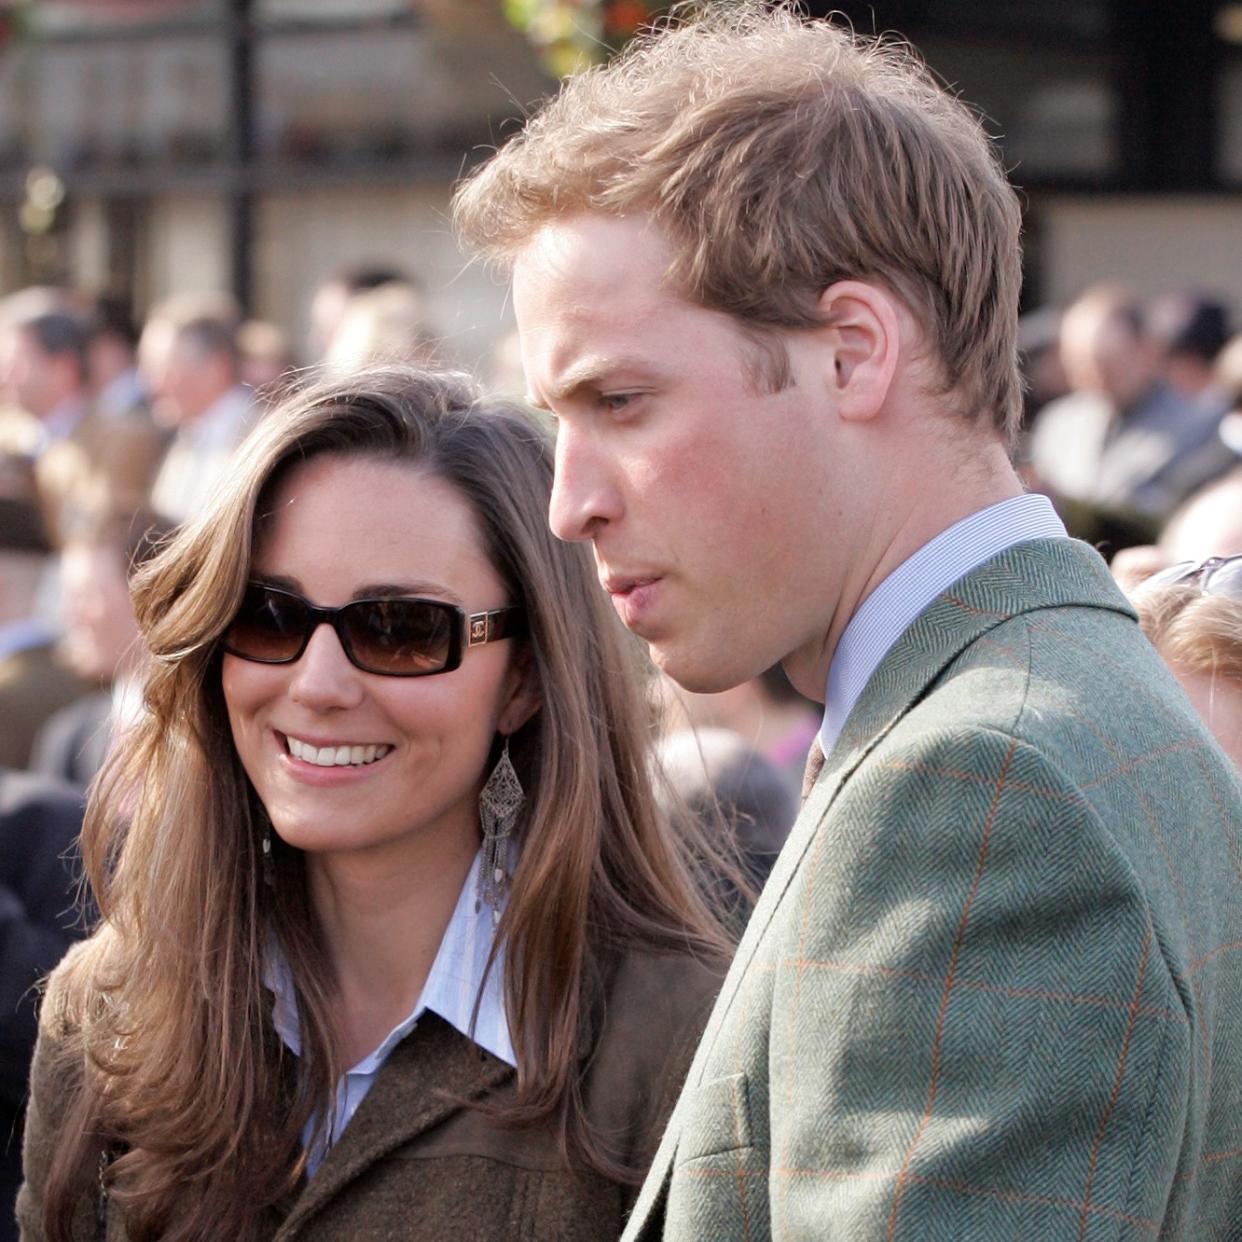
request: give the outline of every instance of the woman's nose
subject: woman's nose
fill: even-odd
[[[350,663],[332,626],[320,623],[313,631],[305,649],[293,666],[290,694],[293,699],[312,710],[321,712],[357,706],[365,694],[364,674]]]

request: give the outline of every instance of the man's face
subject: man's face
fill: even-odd
[[[693,304],[663,282],[671,253],[660,231],[647,218],[582,215],[546,225],[518,254],[514,269],[514,303],[531,397],[557,417],[556,474],[549,522],[560,539],[592,541],[601,582],[625,624],[648,643],[655,662],[684,687],[705,692],[725,689],[798,652],[816,650],[829,626],[839,593],[839,576],[822,566],[850,547],[849,520],[834,510],[834,478],[848,477],[832,443],[835,419],[817,369],[821,362],[810,333],[780,332],[789,353],[793,382],[777,394],[768,391],[756,348],[730,316]]]
[[[20,407],[39,418],[45,417],[53,411],[63,396],[64,385],[60,360],[44,352],[31,334],[18,328],[5,333],[0,352],[0,381]]]
[[[308,345],[310,356],[316,360],[322,359],[330,346],[350,301],[350,290],[340,281],[331,281],[321,286],[311,301]]]
[[[1075,319],[1070,312],[1062,334],[1062,354],[1067,374],[1075,389],[1099,393],[1119,408],[1127,407],[1140,397],[1155,379],[1158,355],[1152,343],[1139,337],[1131,326],[1116,314],[1083,315]]]
[[[162,408],[162,417],[174,425],[192,422],[203,414],[231,387],[233,380],[227,360],[221,355],[203,352],[192,342],[179,337],[174,339],[168,351],[165,365],[154,393]]]

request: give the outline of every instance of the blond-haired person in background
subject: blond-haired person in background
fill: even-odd
[[[1133,589],[1131,593],[1142,627],[1231,761],[1242,772],[1242,553],[1169,566]]]

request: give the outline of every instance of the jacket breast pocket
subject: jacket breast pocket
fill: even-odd
[[[677,1163],[708,1156],[748,1149],[753,1145],[750,1119],[748,1079],[745,1073],[741,1072],[702,1083],[688,1093],[683,1105],[684,1112],[678,1142]]]

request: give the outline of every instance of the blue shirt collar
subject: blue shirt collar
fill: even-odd
[[[408,1015],[399,1022],[373,1051],[346,1072],[363,1076],[375,1074],[396,1046],[411,1032],[424,1012],[433,1012],[494,1056],[516,1068],[516,1059],[509,1033],[503,998],[504,956],[502,948],[484,982],[484,973],[492,941],[493,921],[491,908],[485,905],[476,911],[476,884],[481,855],[477,855],[462,888],[421,993]],[[288,965],[277,947],[271,946],[265,961],[264,981],[273,994],[273,1022],[284,1043],[296,1055],[300,1055],[300,1037],[296,995]],[[479,1000],[477,1019],[471,1030],[476,996]]]
[[[1026,494],[989,505],[950,526],[916,551],[885,578],[860,605],[841,636],[829,668],[825,696],[825,714],[818,738],[825,755],[830,753],[850,713],[879,664],[909,626],[937,596],[969,572],[1013,546],[1035,539],[1066,537],[1066,529],[1046,496]]]

